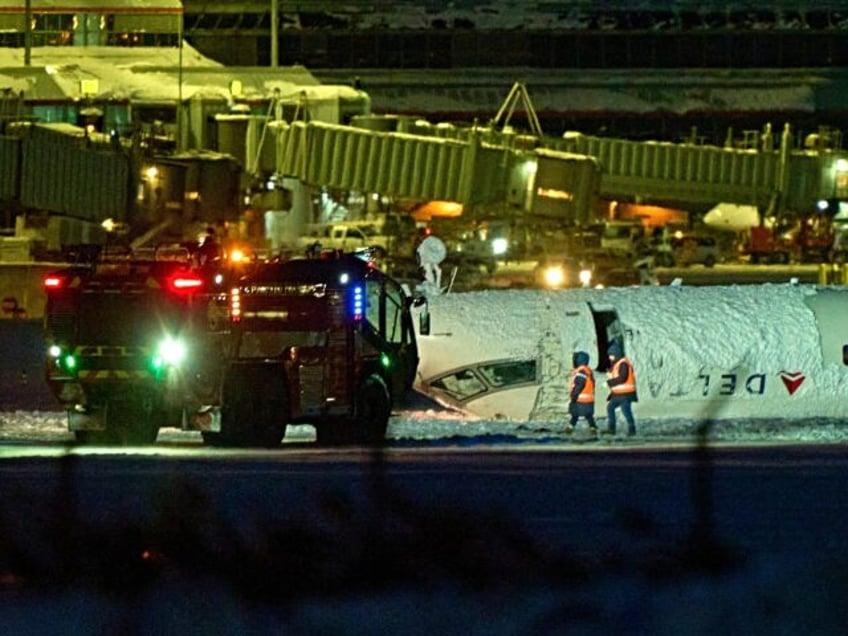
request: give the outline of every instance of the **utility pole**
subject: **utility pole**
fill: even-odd
[[[271,0],[271,22],[270,26],[271,32],[271,41],[270,66],[275,69],[278,65],[279,55],[279,0]]]
[[[183,135],[183,61],[184,14],[182,11],[179,16],[178,31],[178,91],[176,114],[176,147],[179,152],[184,149],[182,136]]]
[[[25,5],[24,22],[24,66],[29,67],[31,63],[32,33],[31,24],[32,17],[31,0],[26,0]]]

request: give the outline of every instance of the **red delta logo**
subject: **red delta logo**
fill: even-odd
[[[751,395],[762,396],[766,394],[767,379],[773,376],[769,374],[757,372],[748,374],[731,373],[716,374],[700,374],[699,378],[703,383],[701,388],[703,397],[714,396],[725,396],[732,397],[740,395]],[[782,371],[778,374],[790,396],[795,394],[807,378],[803,372],[794,372]]]
[[[792,372],[782,371],[779,375],[782,381],[790,395],[793,395],[803,383],[807,377],[801,372]]]

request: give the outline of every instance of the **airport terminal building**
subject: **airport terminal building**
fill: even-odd
[[[848,110],[842,97],[848,90],[848,13],[844,2],[741,1],[645,0],[637,3],[608,0],[545,2],[530,0],[457,0],[449,3],[426,0],[379,1],[375,0],[279,2],[277,16],[267,0],[240,2],[185,0],[185,38],[201,52],[225,64],[302,64],[325,83],[358,83],[371,95],[373,112],[418,114],[432,121],[488,121],[496,114],[514,81],[526,84],[546,133],[556,136],[567,130],[628,138],[723,143],[728,131],[761,130],[766,121],[778,128],[788,122],[801,136],[817,132],[822,127],[848,130]],[[269,26],[274,19],[279,26],[276,46]]]

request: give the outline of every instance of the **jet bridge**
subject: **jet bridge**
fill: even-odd
[[[598,165],[592,158],[536,147],[535,142],[525,145],[515,143],[514,136],[493,134],[491,130],[471,128],[420,134],[378,131],[357,127],[314,122],[280,122],[269,123],[275,143],[275,171],[277,176],[295,178],[307,184],[423,200],[450,200],[472,205],[506,202],[527,211],[581,221],[587,220],[597,189]],[[546,167],[538,179],[533,178],[539,166]]]
[[[386,133],[317,122],[271,123],[276,142],[276,171],[279,176],[293,177],[309,184],[427,199],[445,199],[463,202],[504,200],[505,156],[502,152],[473,143],[398,133]]]
[[[695,204],[725,202],[765,208],[777,204],[781,209],[812,210],[820,200],[848,198],[848,154],[831,149],[791,151],[788,127],[783,133],[779,148],[728,148],[687,143],[645,142],[571,134],[553,142],[555,149],[596,157],[602,166],[601,197],[613,199],[631,199],[637,197],[645,201],[672,201]]]
[[[641,142],[568,133],[563,138],[531,137],[479,127],[429,126],[419,134],[313,122],[277,122],[269,124],[274,134],[276,174],[296,178],[305,183],[423,200],[442,199],[468,204],[511,203],[526,211],[581,222],[591,213],[594,197],[697,205],[723,202],[757,206],[775,212],[785,209],[812,210],[820,200],[848,199],[848,154],[833,150],[790,150],[789,130],[785,130],[778,148],[741,149],[692,144],[649,141]]]

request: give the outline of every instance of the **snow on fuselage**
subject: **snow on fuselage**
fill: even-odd
[[[619,338],[636,371],[639,399],[634,412],[645,418],[696,418],[840,417],[844,412],[848,391],[848,369],[842,355],[848,344],[848,290],[829,287],[769,284],[765,285],[694,287],[680,286],[557,290],[500,290],[447,294],[429,300],[431,334],[418,336],[421,360],[415,388],[441,401],[478,417],[520,420],[562,420],[567,412],[567,387],[573,351],[589,352],[591,366],[596,369],[596,411],[602,416],[606,398],[607,345],[612,338]]]

